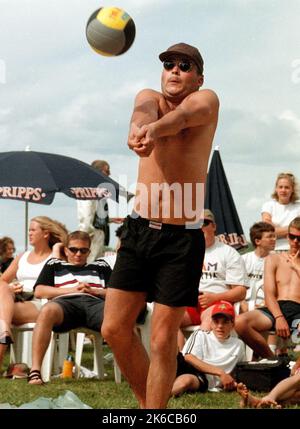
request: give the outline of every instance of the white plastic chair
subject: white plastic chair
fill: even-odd
[[[63,361],[68,351],[69,333],[59,334],[52,332],[51,339],[43,360],[41,371],[42,380],[46,382],[49,381],[53,370],[54,374],[58,373],[62,367]],[[35,324],[34,322],[12,327],[12,331],[14,342],[10,347],[10,362],[15,363],[19,362],[26,363],[30,369],[32,365],[32,335]]]
[[[103,338],[99,332],[95,331],[85,328],[79,328],[72,331],[76,333],[75,361],[75,378],[79,379],[80,373],[80,369],[82,357],[84,342],[86,334],[91,335],[93,339],[94,347],[94,371],[96,374],[98,379],[104,379],[104,372],[103,349]]]

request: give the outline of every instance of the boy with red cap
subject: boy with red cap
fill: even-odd
[[[245,360],[245,347],[242,341],[236,337],[230,335],[234,327],[235,314],[233,305],[226,301],[219,301],[213,306],[212,311],[211,331],[196,330],[190,337],[186,343],[181,353],[178,354],[178,361],[177,376],[173,385],[172,392],[172,396],[178,396],[187,391],[192,392],[198,391],[203,392],[207,391],[236,390],[236,383],[231,374],[238,362]]]

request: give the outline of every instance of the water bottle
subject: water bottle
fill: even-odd
[[[72,378],[73,376],[73,371],[74,361],[72,355],[68,355],[66,359],[65,359],[63,363],[62,378]]]

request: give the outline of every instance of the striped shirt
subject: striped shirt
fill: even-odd
[[[54,258],[51,258],[45,265],[40,274],[35,284],[34,289],[39,285],[44,285],[49,286],[66,288],[74,286],[78,283],[85,283],[94,288],[106,288],[112,270],[111,269],[108,263],[101,259],[92,262],[81,266],[74,265],[66,261]]]

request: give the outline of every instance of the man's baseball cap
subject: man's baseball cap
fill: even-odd
[[[213,306],[211,317],[219,316],[223,316],[234,321],[235,317],[235,311],[233,305],[229,302],[223,300],[218,302]]]
[[[195,47],[185,43],[179,43],[169,47],[166,51],[162,52],[159,56],[159,58],[162,62],[170,58],[171,56],[176,55],[187,57],[193,61],[196,65],[201,75],[202,73],[203,75],[203,68],[204,62],[202,57],[198,49]]]
[[[211,210],[207,209],[205,209],[203,213],[204,213],[203,216],[204,221],[206,219],[212,221],[214,224],[215,222],[215,217]]]

